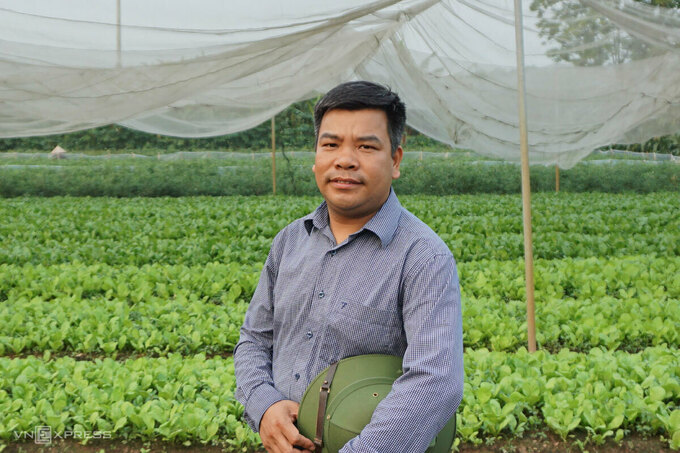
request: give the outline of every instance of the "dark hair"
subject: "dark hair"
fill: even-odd
[[[406,118],[405,106],[396,93],[392,92],[390,88],[374,83],[366,81],[355,81],[341,84],[332,89],[316,103],[314,110],[315,137],[317,142],[321,123],[326,112],[335,109],[351,110],[372,109],[378,109],[386,112],[388,133],[391,143],[391,153],[394,154],[400,144],[404,130]]]

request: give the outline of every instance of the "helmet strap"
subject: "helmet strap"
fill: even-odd
[[[339,361],[336,361],[330,365],[325,379],[320,389],[318,412],[317,413],[316,434],[314,439],[314,443],[319,453],[320,453],[323,446],[323,437],[324,423],[326,415],[327,402],[330,389]]]

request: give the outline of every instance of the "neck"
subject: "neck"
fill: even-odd
[[[375,215],[377,211],[365,216],[354,218],[350,218],[334,213],[329,210],[329,225],[337,244],[344,242],[348,237],[350,235],[358,231]]]
[[[375,211],[369,212],[366,214],[355,216],[349,216],[340,211],[335,211],[329,206],[328,210],[329,218],[329,226],[337,244],[344,242],[348,237],[350,235],[360,230],[384,205],[389,197],[390,193],[388,193]]]

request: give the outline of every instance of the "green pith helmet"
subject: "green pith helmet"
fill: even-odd
[[[390,392],[393,383],[402,373],[402,358],[383,354],[370,354],[346,358],[325,369],[310,383],[303,396],[299,406],[297,426],[301,434],[317,444],[322,443],[321,453],[336,453],[351,439],[357,436],[369,422],[378,403]],[[448,453],[451,449],[455,436],[456,420],[454,415],[427,448],[426,453]],[[329,369],[334,368],[329,374]]]

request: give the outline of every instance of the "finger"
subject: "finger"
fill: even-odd
[[[285,453],[290,452],[291,445],[285,437],[281,432],[275,432],[269,434],[267,438],[267,443],[265,446],[267,453]]]
[[[295,425],[291,421],[282,426],[281,427],[280,432],[285,438],[289,443],[291,445],[295,445],[295,442],[299,436],[299,432]]]
[[[313,453],[315,452],[305,449],[304,449],[300,447],[294,446],[293,448],[295,452],[308,453]]]
[[[275,438],[270,438],[267,444],[268,445],[264,445],[267,453],[281,453],[282,451],[279,445]]]
[[[284,435],[291,445],[299,446],[305,449],[310,450],[314,450],[315,446],[313,442],[300,434],[298,429],[292,423],[283,428],[282,431]]]
[[[315,450],[315,444],[310,440],[299,434],[298,435],[293,444],[294,445],[301,447],[306,451],[309,450]]]
[[[279,434],[272,439],[273,443],[271,450],[272,451],[268,450],[268,453],[286,453],[291,451],[291,445],[287,441],[283,435]]]

